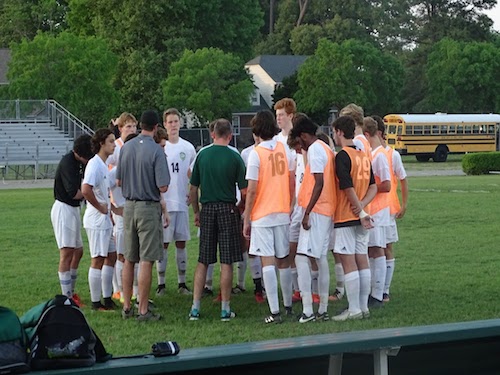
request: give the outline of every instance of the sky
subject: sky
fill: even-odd
[[[500,32],[500,4],[496,3],[498,4],[494,8],[490,10],[485,12],[494,22],[493,29],[494,29],[499,32]]]

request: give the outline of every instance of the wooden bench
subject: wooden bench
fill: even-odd
[[[351,366],[368,361],[371,366],[363,370],[357,369],[349,372],[359,374],[373,373],[377,375],[388,374],[391,366],[391,374],[431,374],[434,367],[439,374],[454,373],[500,373],[500,319],[433,325],[337,333],[218,346],[187,349],[183,350],[176,356],[156,358],[150,357],[127,359],[115,359],[86,368],[40,372],[38,374],[84,374],[89,373],[107,375],[188,373],[193,374],[245,374],[256,373],[260,375],[285,373],[290,374],[318,374],[327,373],[333,375],[341,374],[344,360],[352,352]],[[399,362],[408,362],[400,370],[393,368],[391,355],[398,355],[399,350],[414,353]],[[465,368],[467,364],[474,367],[469,370]]]

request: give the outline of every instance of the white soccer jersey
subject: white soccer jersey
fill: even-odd
[[[304,159],[303,155],[300,152],[298,155],[297,153],[295,176],[295,197],[298,198],[298,194],[300,189],[300,187],[304,178],[305,170],[305,166]]]
[[[292,171],[296,169],[296,159],[297,155],[295,150],[290,148],[288,145],[288,136],[283,135],[283,132],[280,132],[280,133],[273,137],[273,139],[280,142],[284,145],[287,150],[289,150],[292,156],[292,162],[290,170],[292,170]]]
[[[252,145],[242,150],[241,155],[242,158],[246,167],[248,164],[248,159],[251,151],[255,148],[255,144]]]
[[[114,180],[116,173],[116,167],[118,164],[121,147],[122,147],[124,143],[120,137],[114,141],[116,146],[113,154],[109,156],[106,162],[107,165],[112,167],[111,171],[113,172],[111,176]],[[123,197],[122,188],[116,184],[112,184],[111,193],[111,199],[115,207],[125,207],[125,198]]]
[[[188,197],[188,183],[189,185],[188,173],[191,163],[195,160],[196,152],[194,146],[189,142],[179,137],[179,141],[176,143],[167,142],[164,149],[167,158],[171,180],[167,192],[162,194],[167,206],[168,212],[183,211],[187,211],[188,209],[187,201]]]
[[[88,162],[86,166],[83,184],[87,184],[93,187],[93,192],[98,202],[101,203],[106,204],[108,208],[108,214],[104,215],[92,205],[88,203],[83,219],[83,227],[91,229],[112,229],[112,224],[110,216],[110,206],[109,189],[115,184],[110,179],[108,168],[107,166],[97,154]]]

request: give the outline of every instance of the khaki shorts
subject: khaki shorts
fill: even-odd
[[[149,201],[133,201],[127,200],[124,209],[124,230],[125,248],[124,255],[125,259],[131,262],[148,261],[154,261],[161,260],[163,256],[163,232],[161,214],[161,207],[159,202]]]

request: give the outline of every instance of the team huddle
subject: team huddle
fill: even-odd
[[[81,234],[80,203],[84,199],[88,202],[82,221],[88,237],[91,260],[88,276],[92,309],[102,311],[118,309],[117,300],[123,304],[122,318],[142,321],[159,320],[161,316],[149,298],[154,263],[158,274],[157,296],[164,295],[169,243],[174,242],[179,294],[192,295],[193,301],[188,317],[191,321],[201,319],[201,297],[213,294],[212,276],[215,263],[220,262],[220,292],[216,300],[221,302],[221,321],[229,321],[236,316],[230,305],[231,295],[245,291],[245,274],[248,264],[253,279],[255,299],[258,303],[268,302],[270,314],[263,319],[266,324],[282,323],[282,315],[294,316],[292,303],[302,301],[299,323],[329,319],[328,303],[347,297],[348,308],[332,318],[336,321],[369,318],[371,308],[380,307],[389,300],[389,292],[395,265],[392,244],[398,241],[396,218],[404,217],[408,198],[406,174],[399,154],[385,144],[385,126],[380,116],[364,117],[362,108],[354,104],[346,106],[332,125],[337,153],[332,139],[318,130],[318,126],[305,114],[296,113],[295,101],[286,97],[275,104],[276,117],[271,111],[259,111],[251,121],[254,144],[241,152],[229,145],[232,138],[231,124],[223,118],[209,124],[213,143],[196,153],[194,146],[179,136],[181,114],[174,108],[163,112],[163,129],[155,111],[145,111],[140,118],[141,134],[137,135],[137,121],[133,115],[124,112],[115,122],[117,133],[109,129],[100,129],[92,136],[82,136],[76,140],[73,150],[63,157],[56,173],[54,188],[55,201],[51,214],[56,240],[60,251],[59,278],[63,294],[82,304],[75,288],[78,266],[83,253]],[[186,282],[187,261],[186,242],[190,240],[189,205],[193,208],[195,226],[199,226],[199,254],[192,292]],[[330,269],[328,255],[330,251],[334,254],[336,289],[330,296]],[[237,283],[233,288],[233,266],[237,264]],[[280,285],[283,309],[280,309],[278,284]],[[398,197],[398,183],[401,187],[402,205]]]

